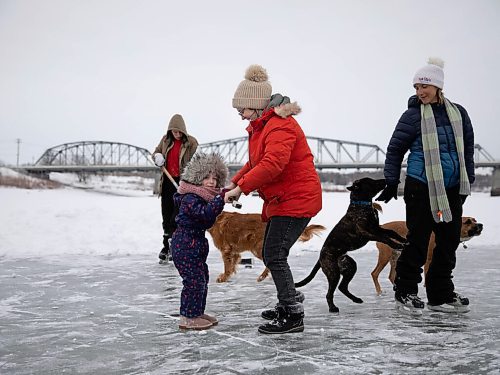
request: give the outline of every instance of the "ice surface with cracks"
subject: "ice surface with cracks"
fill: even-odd
[[[206,311],[218,316],[220,324],[208,331],[182,332],[177,327],[181,281],[173,265],[158,265],[157,259],[161,238],[160,201],[148,192],[113,195],[75,189],[35,190],[0,188],[0,374],[58,373],[93,374],[327,374],[335,373],[358,374],[432,373],[437,374],[498,374],[500,366],[499,345],[500,333],[500,287],[499,220],[500,199],[476,192],[466,202],[464,214],[475,217],[484,224],[483,234],[468,243],[468,249],[459,248],[454,280],[457,290],[471,299],[471,312],[463,315],[436,313],[425,310],[422,316],[408,316],[395,310],[387,269],[379,276],[385,294],[376,297],[370,274],[376,263],[377,251],[373,242],[350,254],[358,263],[358,271],[350,286],[351,291],[365,301],[355,305],[337,290],[334,298],[341,312],[337,315],[329,313],[325,298],[327,287],[326,279],[320,271],[311,283],[301,289],[305,294],[305,332],[298,334],[269,336],[257,333],[261,310],[274,306],[276,294],[272,279],[256,283],[264,264],[255,259],[253,268],[240,268],[228,283],[219,284],[214,281],[223,268],[220,253],[212,246],[208,261],[211,278]],[[348,193],[324,193],[324,209],[311,223],[324,224],[328,229],[322,236],[293,246],[289,260],[294,276],[298,281],[309,273],[317,259],[322,242],[348,207]],[[400,198],[384,206],[381,222],[404,219],[404,201]],[[261,205],[259,197],[242,197],[243,212],[259,212]],[[425,290],[421,287],[420,295],[425,301]]]

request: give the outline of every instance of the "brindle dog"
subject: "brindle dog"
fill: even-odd
[[[380,227],[377,209],[371,201],[385,186],[385,179],[379,179],[364,178],[355,181],[351,186],[347,188],[350,192],[350,204],[345,215],[332,230],[325,241],[321,250],[319,259],[310,274],[303,280],[295,284],[296,288],[303,286],[310,282],[321,267],[328,280],[329,287],[326,297],[330,312],[340,312],[333,302],[333,296],[342,275],[342,280],[339,286],[340,291],[355,303],[362,303],[363,301],[349,292],[348,285],[354,276],[357,270],[356,262],[346,253],[363,247],[370,241],[377,241],[382,242],[395,249],[401,249],[407,240],[394,231]]]

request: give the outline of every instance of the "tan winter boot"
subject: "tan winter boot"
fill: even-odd
[[[204,314],[200,317],[208,321],[214,326],[218,324],[218,321],[216,317],[208,314]]]
[[[213,325],[212,324],[211,322],[207,320],[202,318],[201,316],[193,318],[190,318],[182,316],[180,318],[179,324],[179,328],[181,329],[192,330],[204,330],[209,328]]]

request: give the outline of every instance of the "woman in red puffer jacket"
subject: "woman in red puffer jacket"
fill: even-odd
[[[293,277],[287,262],[289,251],[311,219],[321,210],[322,201],[320,180],[315,169],[313,157],[304,134],[300,126],[292,116],[300,113],[300,106],[279,94],[271,95],[272,89],[267,79],[267,72],[260,65],[252,65],[248,69],[233,98],[233,107],[237,109],[242,119],[250,121],[247,130],[249,134],[249,160],[233,178],[225,197],[226,202],[232,199],[238,199],[241,193],[248,194],[256,189],[264,202],[261,219],[267,222],[263,250],[263,261],[270,270],[278,292],[278,303],[275,309],[264,311],[262,317],[273,321],[258,328],[260,333],[282,333],[303,331],[303,296],[295,290]]]

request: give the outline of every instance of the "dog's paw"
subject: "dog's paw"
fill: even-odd
[[[353,297],[352,301],[355,303],[361,304],[362,302],[363,304],[363,300],[357,297]]]
[[[228,278],[225,274],[221,274],[217,277],[216,282],[219,283],[227,282]]]
[[[330,308],[329,307],[329,312],[332,313],[339,313],[339,308],[335,306]]]

